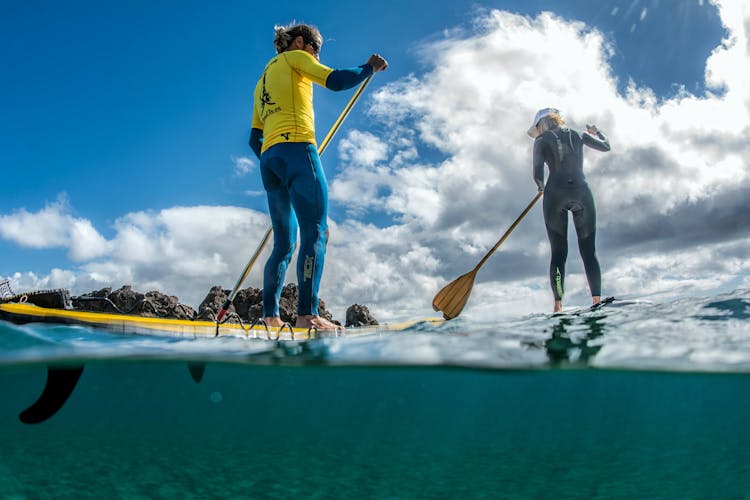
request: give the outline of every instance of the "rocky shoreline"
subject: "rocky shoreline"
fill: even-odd
[[[196,311],[193,307],[180,303],[178,297],[157,291],[143,293],[133,290],[132,286],[125,285],[113,291],[110,287],[73,297],[66,289],[32,292],[5,298],[1,302],[25,301],[44,307],[52,307],[70,309],[78,311],[116,313],[186,320],[202,320],[215,321],[218,312],[231,292],[219,286],[212,287]],[[238,291],[228,312],[226,321],[233,322],[252,323],[262,318],[262,290],[250,287]],[[297,317],[297,309],[298,293],[296,284],[288,284],[283,288],[280,300],[280,316],[282,321],[295,325]],[[353,327],[379,324],[366,306],[355,304],[346,309],[345,327]],[[326,308],[324,300],[319,299],[319,315],[336,324],[341,325]]]

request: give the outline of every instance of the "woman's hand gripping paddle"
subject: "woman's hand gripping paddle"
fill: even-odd
[[[460,314],[466,304],[472,289],[477,272],[490,256],[494,253],[531,209],[543,194],[540,190],[524,210],[487,254],[482,259],[473,270],[461,276],[447,285],[436,294],[432,303],[434,311],[442,311],[445,319],[448,320],[455,318]]]
[[[270,237],[273,228],[269,226],[261,242],[240,276],[228,298],[226,299],[216,317],[218,336],[218,325],[226,314],[240,288]],[[351,110],[370,82],[374,73],[364,80],[360,85],[321,143],[318,149],[319,154],[321,156]]]

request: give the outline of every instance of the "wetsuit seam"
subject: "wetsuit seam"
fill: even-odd
[[[291,99],[291,107],[293,111],[297,109],[295,92],[294,85],[294,74],[297,70],[289,63],[288,56],[285,55],[285,61],[287,65],[291,70],[289,74],[290,93]],[[293,136],[293,140],[288,142],[295,142],[298,137],[298,117],[296,112],[293,112],[293,120],[294,127]]]
[[[313,297],[317,259],[317,246],[319,243],[319,235],[318,235],[312,245],[312,254],[311,273],[309,281],[309,293],[310,301],[308,314],[313,314],[314,309],[313,304]],[[316,170],[316,166],[311,153],[309,147],[306,147],[308,160],[313,179],[313,185],[318,186],[319,184]],[[320,201],[317,190],[315,190],[314,197],[315,213],[320,213]],[[303,283],[307,281],[304,278],[305,267],[303,262]],[[300,301],[298,313],[302,312],[302,305]]]

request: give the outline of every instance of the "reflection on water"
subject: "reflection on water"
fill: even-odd
[[[549,333],[544,340],[530,340],[522,341],[522,345],[531,349],[545,349],[551,367],[572,366],[587,366],[593,357],[602,349],[606,327],[606,314],[597,311],[596,315],[562,315],[553,317],[553,322],[549,328],[544,331]]]
[[[406,330],[358,336],[351,335],[308,342],[272,342],[233,338],[203,339],[124,335],[65,325],[16,325],[0,322],[0,365],[43,361],[60,362],[112,359],[175,359],[194,362],[224,362],[262,364],[282,364],[452,366],[492,369],[563,368],[638,369],[750,372],[750,290],[740,290],[727,294],[697,299],[691,298],[659,303],[642,300],[618,299],[596,310],[584,309],[560,315],[539,314],[480,322],[465,317],[440,324],[418,323]],[[200,370],[193,370],[194,378],[200,378]]]
[[[750,319],[750,300],[738,298],[712,302],[706,305],[704,309],[714,309],[719,311],[719,314],[705,315],[698,315],[697,318],[705,320],[723,320],[736,319],[743,320]]]
[[[590,359],[597,354],[602,347],[601,343],[592,342],[604,334],[604,316],[581,318],[578,322],[571,318],[560,318],[558,323],[552,327],[552,335],[544,344],[550,361],[554,366],[564,362],[578,362],[587,364]]]

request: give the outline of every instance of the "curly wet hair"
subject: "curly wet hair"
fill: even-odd
[[[274,26],[275,33],[274,44],[277,53],[281,53],[287,50],[294,39],[298,36],[302,36],[306,43],[310,43],[318,52],[322,44],[322,36],[316,27],[308,24],[297,24],[293,23],[286,26]]]

